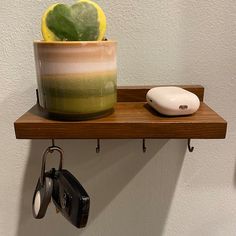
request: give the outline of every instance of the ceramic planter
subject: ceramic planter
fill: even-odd
[[[116,79],[117,75],[116,54],[116,42],[112,41],[70,42],[57,41],[53,42],[35,41],[34,47],[36,67],[40,106],[46,110],[51,115],[57,118],[74,119],[88,119],[105,115],[111,112],[116,102]]]

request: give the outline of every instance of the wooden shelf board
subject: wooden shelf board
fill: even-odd
[[[117,92],[117,98],[118,102],[145,102],[146,100],[146,95],[149,89],[150,89],[157,86],[119,86]],[[177,86],[187,90],[197,95],[200,101],[203,101],[204,95],[204,87],[200,85],[174,85],[172,86]],[[164,86],[163,84],[162,88]]]
[[[116,106],[113,114],[102,118],[84,121],[60,121],[50,120],[45,112],[42,111],[38,104],[34,106],[14,123],[15,128],[16,138],[23,139],[94,139],[98,138],[105,139],[119,139],[152,138],[183,138],[212,139],[225,138],[227,125],[227,122],[205,104],[202,102],[199,110],[194,114],[190,116],[178,117],[166,117],[159,114],[147,105],[146,102],[118,102]]]

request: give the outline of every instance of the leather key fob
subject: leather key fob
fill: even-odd
[[[38,180],[33,197],[32,208],[33,215],[36,219],[40,219],[44,217],[45,216],[48,205],[51,199],[53,188],[53,181],[51,177],[45,177],[44,180],[43,184],[41,183],[40,178]]]
[[[62,168],[63,154],[63,150],[60,148],[56,146],[51,146],[46,149],[43,155],[42,159],[41,174],[39,178],[34,192],[32,204],[32,209],[33,215],[36,219],[40,219],[44,217],[49,203],[50,202],[53,190],[53,181],[55,173],[55,169],[53,167],[50,171],[46,172],[45,171],[46,161],[48,154],[50,154],[56,151],[59,153],[60,160],[59,165],[59,170],[63,169]]]
[[[53,180],[53,188],[52,197],[53,201],[57,208],[67,220],[69,220],[75,227],[81,228],[86,226],[89,214],[90,199],[87,193],[83,187],[79,182],[69,171],[63,169],[56,171]]]

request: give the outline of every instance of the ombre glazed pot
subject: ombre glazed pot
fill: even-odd
[[[54,42],[34,41],[34,49],[37,77],[39,101],[40,106],[48,112],[52,117],[60,119],[70,119],[75,120],[95,118],[109,114],[112,112],[117,99],[116,84],[117,75],[116,54],[117,43],[114,41],[68,42],[56,41]]]

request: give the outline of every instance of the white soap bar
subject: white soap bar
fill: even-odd
[[[160,113],[165,115],[172,116],[189,115],[195,113],[198,109],[200,105],[200,103],[199,99],[195,94],[188,91],[179,87],[173,87],[156,87],[149,90],[146,96],[147,101],[150,106],[151,106]]]

